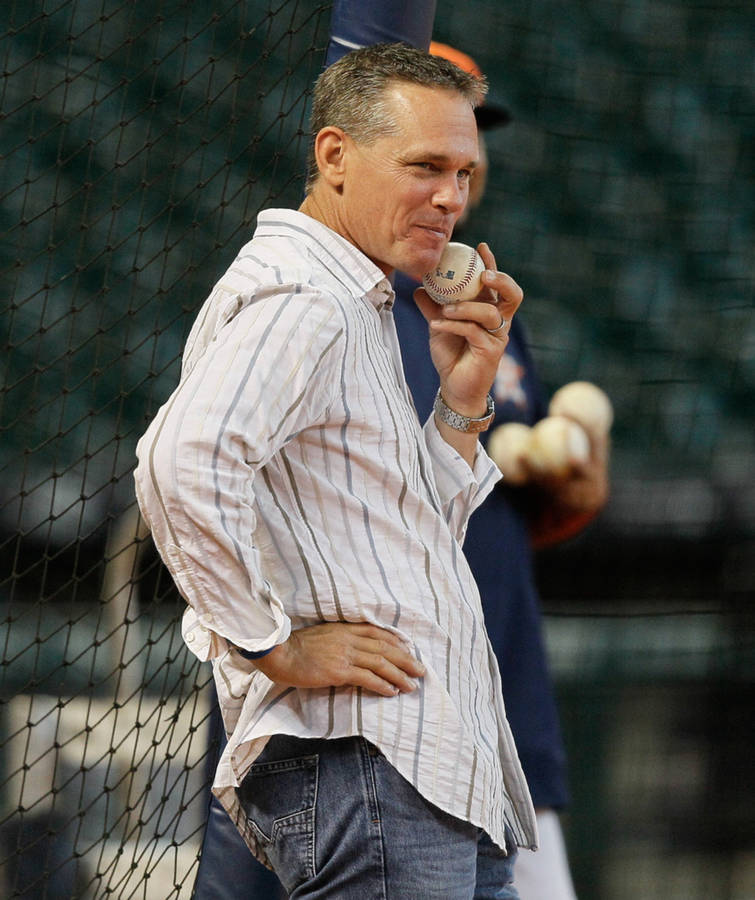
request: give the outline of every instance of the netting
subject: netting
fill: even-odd
[[[56,3],[4,4],[2,14],[2,267],[5,279],[2,348],[2,738],[2,897],[189,897],[207,808],[208,672],[186,652],[176,625],[180,610],[174,590],[152,554],[135,510],[130,474],[138,434],[174,385],[186,329],[223,259],[222,250],[245,240],[261,205],[297,203],[302,187],[301,141],[308,88],[322,62],[328,19],[323,3],[129,2],[62,0]]]
[[[326,44],[330,4],[306,0],[6,2],[1,10],[0,265],[4,276],[0,405],[0,803],[0,896],[185,898],[191,893],[208,800],[210,672],[185,650],[178,626],[182,606],[136,514],[131,477],[136,439],[176,383],[183,341],[206,292],[251,231],[260,207],[298,205],[303,185],[306,99]],[[495,168],[477,226],[526,291],[526,319],[543,377],[550,388],[575,378],[594,380],[609,392],[616,408],[612,501],[598,524],[576,541],[542,556],[540,567],[549,641],[572,763],[571,855],[581,898],[730,899],[755,895],[749,711],[754,699],[751,600],[755,593],[755,359],[752,15],[748,3],[630,0],[568,4],[548,0],[438,4],[436,37],[472,51],[515,116],[512,125],[488,139]]]

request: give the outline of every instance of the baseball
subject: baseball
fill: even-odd
[[[480,277],[485,269],[485,265],[476,250],[461,243],[449,242],[443,252],[436,268],[423,276],[423,286],[431,298],[439,304],[445,304],[458,301],[474,299],[481,290]]]
[[[608,397],[597,385],[584,381],[576,381],[565,385],[555,392],[549,406],[549,414],[555,416],[565,416],[579,423],[590,435],[603,436],[609,432],[613,421],[613,409]]]
[[[527,455],[532,431],[530,427],[521,423],[512,422],[499,425],[491,432],[487,445],[487,453],[499,468],[507,483],[518,485],[528,481],[529,473],[524,464],[524,459]]]
[[[569,474],[573,465],[587,462],[590,455],[590,441],[584,429],[572,419],[562,416],[549,416],[539,421],[532,429],[526,459],[527,463],[535,475],[543,477],[564,478]]]

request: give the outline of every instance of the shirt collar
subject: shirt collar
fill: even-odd
[[[259,212],[255,237],[282,236],[292,238],[309,249],[345,288],[355,297],[364,297],[378,310],[392,307],[394,298],[393,288],[388,278],[365,254],[339,234],[317,220],[296,210],[288,209],[269,209]]]

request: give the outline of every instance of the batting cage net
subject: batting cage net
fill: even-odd
[[[324,59],[331,9],[313,0],[8,0],[0,11],[2,157],[0,266],[3,272],[0,419],[0,896],[9,897],[189,898],[196,873],[216,751],[210,736],[211,671],[188,652],[180,636],[181,602],[136,511],[132,478],[135,442],[177,382],[183,343],[198,308],[267,205],[298,206],[303,188],[308,91]],[[600,383],[615,404],[611,502],[583,536],[540,555],[539,568],[549,647],[571,763],[572,802],[566,823],[574,877],[582,900],[742,898],[755,896],[755,853],[750,742],[754,675],[751,601],[755,595],[755,404],[753,19],[747,2],[510,0],[440,1],[435,37],[473,52],[514,122],[488,138],[493,171],[477,227],[526,291],[526,319],[541,374],[550,390],[576,378]]]

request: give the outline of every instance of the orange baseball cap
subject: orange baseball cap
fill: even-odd
[[[448,60],[466,72],[478,78],[484,77],[482,71],[474,59],[467,54],[449,45],[440,42],[430,41],[429,52],[433,55],[439,56]],[[507,108],[496,102],[491,102],[489,95],[482,106],[477,107],[475,111],[478,127],[482,130],[486,130],[504,125],[511,121],[511,113]]]

